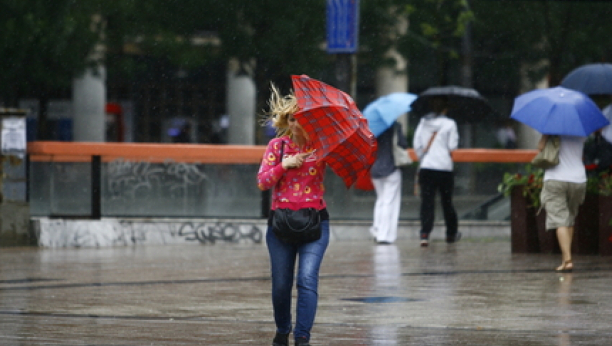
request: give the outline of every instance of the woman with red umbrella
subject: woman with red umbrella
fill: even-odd
[[[266,240],[270,258],[272,279],[272,298],[276,331],[272,346],[286,346],[292,329],[291,308],[292,290],[295,272],[295,265],[297,261],[297,299],[295,328],[293,330],[295,345],[308,346],[318,303],[318,280],[320,266],[329,242],[329,217],[323,197],[325,190],[323,183],[326,165],[323,160],[318,160],[313,143],[294,116],[299,109],[296,96],[292,94],[282,97],[277,88],[273,85],[271,89],[272,93],[268,103],[270,108],[267,119],[277,131],[277,137],[271,140],[267,146],[258,174],[258,187],[262,190],[274,189],[273,193]],[[319,211],[321,222],[321,234],[320,239],[300,244],[293,244],[285,241],[275,234],[272,226],[275,212],[279,213],[284,208],[295,210],[306,208],[314,208]]]

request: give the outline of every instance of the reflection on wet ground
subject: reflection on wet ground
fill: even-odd
[[[376,245],[366,241],[337,241],[331,243],[321,271],[319,308],[311,342],[315,345],[608,345],[612,339],[611,258],[596,256],[576,256],[574,273],[558,274],[552,269],[559,263],[559,255],[533,254],[511,254],[509,241],[484,242],[466,239],[455,245],[435,242],[428,248],[420,248],[416,241],[406,241],[393,245]],[[267,251],[263,244],[217,244],[202,246],[152,246],[85,249],[0,248],[0,346],[49,345],[270,345],[275,329],[272,319]]]

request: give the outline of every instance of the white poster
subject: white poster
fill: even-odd
[[[1,148],[1,153],[4,155],[16,155],[22,157],[26,154],[26,124],[25,117],[7,117],[2,119]]]

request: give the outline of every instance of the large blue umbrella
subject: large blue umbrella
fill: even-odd
[[[587,136],[593,132],[609,124],[607,120],[594,102],[584,93],[562,87],[553,87],[555,88],[539,89],[523,94],[515,99],[511,114],[511,118],[523,123],[543,134],[554,135]]]
[[[363,114],[368,121],[368,125],[372,133],[377,137],[392,125],[400,115],[404,114],[410,111],[412,102],[417,98],[417,95],[401,92],[397,92],[380,97],[365,107]]]
[[[606,63],[598,63],[596,64],[589,64],[581,66],[573,70],[565,76],[561,83],[563,87],[583,92],[588,95],[608,94],[612,94],[612,64]]]

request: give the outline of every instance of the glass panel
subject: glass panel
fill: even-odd
[[[525,164],[503,163],[455,163],[455,180],[454,203],[459,219],[494,220],[508,220],[510,214],[509,199],[499,195],[497,188],[502,179],[505,172],[518,172],[524,169]],[[353,220],[371,220],[376,199],[376,191],[366,191],[354,189],[347,190],[342,181],[329,169],[325,180],[327,188],[326,199],[332,219]],[[416,166],[402,169],[402,203],[400,213],[400,220],[419,220],[420,206],[420,198],[414,195],[414,189]],[[436,219],[441,220],[443,216],[438,194],[436,198]]]
[[[170,162],[161,163],[136,162],[119,160],[104,165],[103,181],[102,214],[106,216],[179,217],[243,217],[248,218],[259,217],[261,212],[261,193],[254,182],[258,167],[254,165],[207,165]]]
[[[502,180],[505,172],[518,172],[519,169],[523,169],[524,165],[511,163],[455,163],[455,189],[454,202],[460,219],[493,220],[508,220],[510,215],[509,199],[499,195],[498,190],[498,186]],[[441,215],[442,211],[438,205],[437,215]]]
[[[257,218],[261,217],[262,192],[257,188],[257,173],[260,165],[207,165],[206,170],[209,176],[212,180],[207,189],[207,192],[204,197],[205,203],[204,215],[208,217],[216,217]]]
[[[347,189],[342,179],[340,178],[328,167],[326,171],[325,184],[326,190],[325,195],[325,199],[331,220],[356,220],[371,219],[376,195],[374,191],[368,191],[358,190],[353,188]]]
[[[89,163],[50,163],[50,175],[47,179],[51,179],[50,192],[50,211],[51,215],[60,216],[87,216],[91,215],[91,167]]]
[[[51,190],[50,186],[51,184],[51,176],[52,164],[48,162],[30,162],[29,181],[29,192],[30,216],[48,216],[52,213],[50,208]]]
[[[371,220],[373,216],[373,210],[376,199],[376,194],[374,190],[369,191],[361,190],[355,188],[347,189],[341,179],[329,168],[326,177],[326,200],[331,218],[335,220]],[[418,211],[420,200],[414,196],[414,176],[415,168],[409,167],[402,170],[402,194],[400,214],[400,219],[405,220],[414,220],[418,219]]]
[[[102,215],[106,217],[160,217],[223,218],[260,218],[262,205],[262,193],[256,186],[257,165],[192,164],[171,162],[159,163],[137,162],[119,160],[103,164],[102,180]],[[63,215],[68,216],[87,216],[91,214],[90,165],[81,163],[55,163],[33,162],[30,167],[30,200],[31,214],[35,216]],[[506,172],[525,172],[525,164],[475,163],[456,163],[454,203],[460,219],[481,220],[508,220],[510,211],[508,198],[499,195],[497,187]],[[375,192],[346,188],[341,179],[328,169],[326,175],[326,201],[333,220],[371,220],[376,197]],[[401,220],[419,220],[420,198],[414,195],[414,175],[416,170],[415,166],[403,169]],[[436,219],[443,219],[438,196],[436,203]]]

